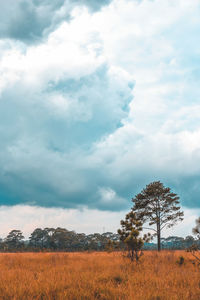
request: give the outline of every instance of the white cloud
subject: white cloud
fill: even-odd
[[[1,229],[0,236],[4,238],[12,229],[17,229],[22,230],[26,238],[30,237],[30,233],[36,228],[55,227],[63,227],[69,230],[74,230],[79,233],[83,232],[87,234],[97,232],[102,233],[106,231],[116,232],[120,227],[120,220],[125,218],[125,216],[128,211],[114,212],[83,208],[79,209],[46,208],[42,207],[23,205],[10,206],[12,207],[2,206],[0,208],[0,225]],[[192,235],[192,229],[195,225],[195,221],[200,214],[200,210],[195,210],[184,208],[185,216],[185,220],[171,229],[163,230],[163,238],[172,235],[183,236]]]
[[[4,237],[13,229],[18,229],[22,230],[24,234],[27,238],[34,229],[38,227],[42,228],[49,227],[63,227],[69,230],[74,230],[79,233],[93,233],[97,232],[102,233],[106,231],[116,232],[120,225],[120,221],[124,216],[126,212],[123,211],[119,212],[112,212],[87,209],[88,208],[76,209],[48,208],[24,205],[18,205],[9,207],[5,206],[0,206],[0,221],[1,231],[0,236]]]
[[[118,195],[117,194],[114,190],[108,187],[99,187],[97,193],[98,201],[100,201],[100,209],[102,204],[102,207],[106,207],[111,209],[115,207],[115,210],[117,206],[121,207],[126,206],[126,199],[123,198]]]
[[[162,180],[181,196],[182,203],[188,207],[199,207],[200,152],[199,141],[200,136],[199,117],[199,51],[196,46],[200,24],[198,1],[143,0],[143,1],[116,0],[96,13],[83,9],[70,10],[73,18],[49,27],[44,40],[37,44],[24,44],[18,41],[4,40],[0,42],[0,124],[1,143],[0,152],[1,174],[1,204],[30,203],[37,205],[74,208],[84,205],[92,209],[126,210],[132,196],[152,180]],[[63,16],[67,14],[65,10],[58,12]],[[60,212],[54,208],[53,213]]]
[[[84,19],[80,21],[79,25],[82,29],[77,38],[77,19],[76,19],[70,23],[64,23],[55,31],[49,36],[47,43],[35,46],[28,47],[24,53],[23,49],[13,47],[8,51],[5,52],[1,60],[1,77],[7,80],[7,84],[19,83],[24,85],[32,90],[33,93],[35,91],[40,92],[49,85],[50,81],[57,82],[61,79],[73,78],[76,79],[93,73],[98,67],[102,65],[105,61],[102,55],[96,55],[97,48],[92,49],[93,45],[97,45],[95,41],[89,37],[92,33],[89,29],[87,24],[84,23]],[[86,12],[86,16],[90,17]]]
[[[176,235],[177,236],[181,236],[185,237],[188,235],[193,235],[192,232],[192,228],[196,227],[195,226],[195,220],[199,217],[200,213],[200,210],[198,209],[190,209],[183,207],[184,215],[184,220],[172,228],[170,229],[166,229],[163,233],[163,237],[172,236]]]

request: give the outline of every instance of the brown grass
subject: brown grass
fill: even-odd
[[[192,263],[192,258],[189,253],[178,251],[164,251],[161,253],[147,251],[138,264],[132,263],[120,253],[40,253],[0,254],[0,299],[5,300],[9,299],[16,300],[41,299],[68,299],[72,300],[79,299],[103,299],[107,300],[111,299],[152,300],[200,300],[200,271],[198,267]],[[179,256],[184,256],[185,260],[184,264],[180,266],[177,262]]]

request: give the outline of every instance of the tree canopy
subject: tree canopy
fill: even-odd
[[[136,213],[131,212],[126,215],[125,220],[121,220],[121,224],[122,228],[118,230],[118,234],[120,235],[120,240],[126,244],[129,255],[129,256],[133,262],[134,258],[137,262],[142,253],[142,248],[144,244],[144,242],[148,242],[150,239],[151,235],[149,234],[143,234],[145,235],[141,236],[142,227],[142,221],[138,219]]]
[[[174,226],[178,221],[182,221],[184,213],[180,211],[179,200],[179,196],[171,191],[170,187],[165,187],[160,181],[156,181],[149,184],[138,194],[132,199],[133,204],[132,211],[137,214],[137,218],[141,220],[151,226],[155,225],[155,227],[147,228],[154,231],[156,236],[157,236],[157,240],[158,250],[162,249],[161,248],[161,232],[165,227],[169,228]]]

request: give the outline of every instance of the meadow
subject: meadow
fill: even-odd
[[[190,253],[183,251],[162,251],[160,254],[155,251],[146,251],[139,263],[132,263],[119,252],[109,253],[102,252],[82,253],[4,253],[0,254],[0,299],[3,300],[53,299],[58,300],[68,299],[72,300],[79,299],[102,299],[107,300],[111,299],[152,300],[200,300],[200,270],[197,265],[193,263],[193,259]],[[178,263],[180,255],[184,257],[184,263],[181,265]]]

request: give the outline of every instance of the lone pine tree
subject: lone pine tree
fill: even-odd
[[[136,213],[138,218],[142,220],[142,222],[146,223],[150,226],[156,225],[152,228],[145,228],[150,229],[154,231],[157,238],[157,248],[159,252],[161,249],[161,232],[165,227],[168,228],[173,227],[178,221],[182,221],[184,213],[180,211],[179,200],[179,196],[176,194],[171,192],[171,190],[169,187],[165,187],[160,181],[156,181],[147,185],[145,189],[144,189],[132,199],[133,205],[132,211]]]

